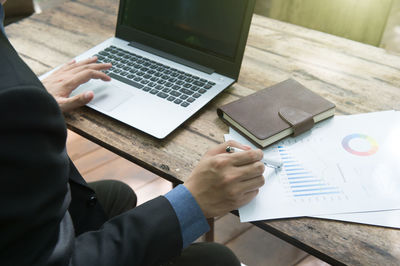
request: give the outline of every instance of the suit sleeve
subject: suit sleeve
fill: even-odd
[[[81,234],[75,241],[74,252],[72,258],[71,265],[153,265],[158,264],[178,255],[182,247],[182,240],[178,221],[174,211],[166,198],[162,197],[158,197],[129,211],[106,222],[100,230]]]
[[[66,134],[65,123],[56,102],[43,88],[21,87],[0,90],[0,113],[2,117],[0,125],[0,164],[1,169],[0,190],[0,265],[108,265],[150,265],[164,261],[179,254],[182,247],[182,239],[178,219],[168,199],[160,197],[108,221],[99,230],[84,233],[77,237],[64,232],[73,232],[73,227],[67,210],[70,202],[69,177],[69,160],[65,150]]]
[[[26,86],[0,89],[0,167],[1,171],[0,190],[0,265],[31,265],[40,264],[48,260],[58,239],[60,223],[65,214],[65,210],[68,206],[68,161],[65,151],[66,130],[62,116],[54,99],[43,89]]]

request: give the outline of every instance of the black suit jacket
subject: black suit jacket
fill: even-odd
[[[182,244],[179,222],[172,207],[164,197],[160,197],[112,219],[107,222],[104,212],[96,202],[94,192],[89,188],[70,160],[66,152],[66,126],[58,105],[27,65],[21,60],[4,35],[0,34],[0,184],[0,265],[150,265],[161,262],[179,254]]]

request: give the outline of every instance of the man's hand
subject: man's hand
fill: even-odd
[[[258,194],[258,189],[265,184],[263,175],[265,167],[261,161],[264,153],[260,150],[252,150],[248,147],[233,141],[228,141],[207,152],[192,173],[188,181],[184,184],[194,197],[207,218],[223,215],[248,203]],[[228,154],[225,150],[227,146],[237,147],[246,151]]]
[[[110,69],[112,64],[97,64],[97,57],[94,57],[78,62],[74,60],[61,67],[61,68],[54,72],[46,78],[41,81],[49,93],[55,98],[63,112],[67,112],[84,105],[88,103],[93,99],[94,95],[93,91],[82,93],[70,98],[69,97],[73,90],[92,79],[100,79],[104,81],[109,81],[112,79],[100,70]]]

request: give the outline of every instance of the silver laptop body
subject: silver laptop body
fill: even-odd
[[[109,39],[75,58],[79,61],[95,55],[99,57],[99,62],[112,62],[113,68],[105,72],[113,78],[111,82],[94,80],[82,85],[74,91],[72,96],[87,91],[94,91],[95,97],[87,106],[159,139],[164,138],[221,92],[237,80],[243,56],[255,0],[121,0],[115,37]]]

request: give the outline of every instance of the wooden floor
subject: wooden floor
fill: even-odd
[[[115,179],[123,181],[132,187],[138,196],[138,204],[140,204],[165,193],[172,189],[171,183],[120,157],[89,141],[70,131],[68,133],[67,150],[71,158],[87,182],[105,179]],[[275,266],[300,265],[327,265],[293,246],[248,223],[240,223],[237,217],[231,214],[226,215],[218,218],[215,225],[215,241],[226,245],[231,248],[244,264],[251,266],[264,266],[271,265]]]

